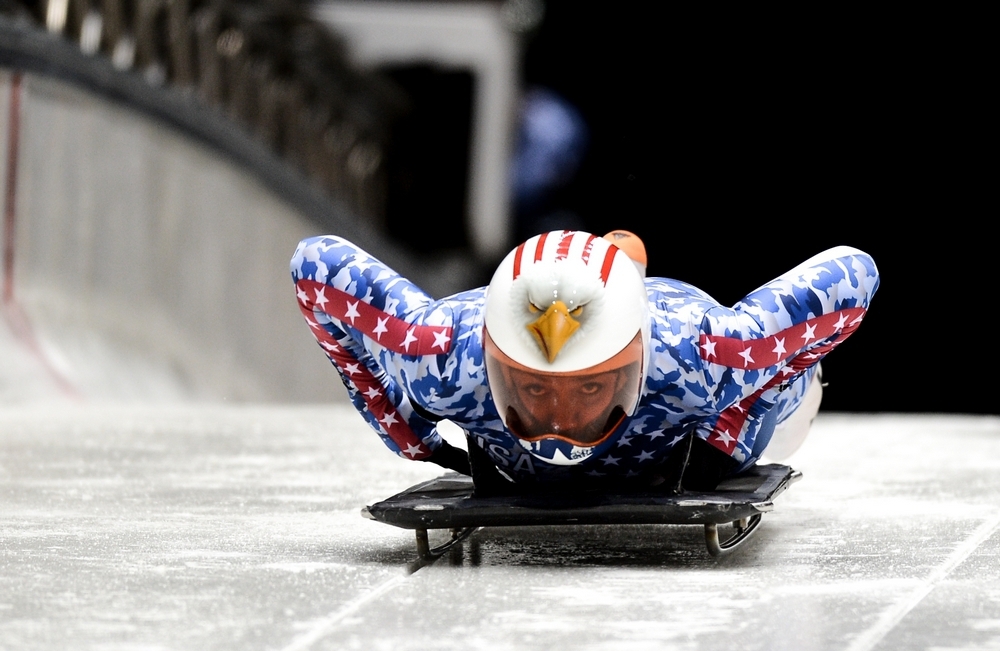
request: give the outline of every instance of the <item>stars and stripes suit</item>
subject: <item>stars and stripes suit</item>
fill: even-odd
[[[502,472],[517,482],[637,477],[664,460],[678,443],[692,433],[735,460],[736,472],[751,466],[764,450],[757,438],[766,415],[780,423],[798,407],[821,360],[857,329],[879,284],[877,268],[869,255],[843,246],[818,255],[754,291],[732,306],[723,306],[693,285],[666,278],[645,279],[651,318],[648,368],[638,407],[611,436],[594,447],[575,465],[553,464],[530,452],[506,429],[491,398],[485,371],[482,335],[486,287],[436,300],[348,241],[330,235],[302,240],[290,261],[298,304],[314,337],[341,376],[355,407],[390,450],[407,459],[426,459],[443,444],[435,423],[447,418],[466,431],[469,446],[479,446]]]

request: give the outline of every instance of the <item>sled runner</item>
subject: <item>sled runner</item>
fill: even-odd
[[[415,530],[418,552],[423,559],[434,559],[482,527],[575,524],[629,524],[704,525],[706,544],[710,554],[717,557],[729,554],[742,546],[756,530],[763,514],[773,509],[773,500],[802,474],[783,464],[757,465],[738,476],[725,480],[714,491],[700,492],[688,491],[677,495],[652,492],[553,494],[531,494],[483,497],[475,496],[472,477],[451,473],[412,487],[387,499],[362,508],[362,516],[398,527]],[[452,538],[438,547],[430,547],[427,531],[433,529],[451,529]],[[732,535],[720,541],[719,525],[732,524]]]

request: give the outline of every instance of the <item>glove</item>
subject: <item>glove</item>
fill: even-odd
[[[421,459],[423,461],[427,461],[432,462],[444,468],[452,470],[461,474],[471,476],[471,468],[468,454],[463,450],[451,445],[447,441],[442,441],[441,445],[428,457]]]

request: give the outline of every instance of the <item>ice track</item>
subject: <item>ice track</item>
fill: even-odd
[[[700,527],[570,527],[486,529],[432,565],[418,567],[412,532],[362,519],[359,508],[437,473],[433,467],[389,455],[348,406],[310,407],[66,404],[4,406],[0,419],[0,649],[618,649],[1000,649],[1000,418],[822,414],[804,448],[788,461],[805,476],[779,498],[750,546],[730,559],[714,560],[706,554]]]

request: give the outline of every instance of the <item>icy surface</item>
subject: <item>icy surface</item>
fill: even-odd
[[[363,519],[359,508],[437,474],[435,467],[391,456],[349,407],[108,406],[42,403],[0,407],[0,649],[276,649],[586,649],[1000,649],[1000,418],[821,415],[804,447],[787,462],[805,477],[780,497],[747,549],[718,561],[707,555],[701,527],[635,526],[508,528],[482,530],[452,555],[417,570],[413,533]]]

